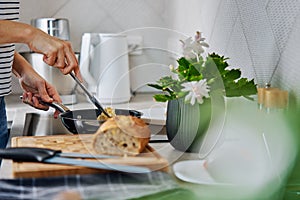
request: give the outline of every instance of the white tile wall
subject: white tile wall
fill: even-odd
[[[299,39],[300,29],[300,1],[296,0],[218,0],[215,1],[206,0],[192,1],[195,5],[176,0],[174,6],[182,11],[189,10],[189,27],[187,21],[174,21],[173,27],[177,30],[190,33],[190,27],[197,29],[194,25],[197,24],[199,28],[207,38],[210,45],[209,51],[215,51],[230,57],[229,63],[234,67],[242,68],[243,75],[250,77],[254,77],[257,83],[262,86],[269,81],[275,68],[278,65],[271,82],[272,86],[278,87],[288,90],[291,95],[291,100],[294,99],[299,102],[300,94],[300,76],[299,61],[300,43]],[[176,12],[176,19],[186,19],[186,12]],[[190,20],[194,17],[194,21]]]
[[[166,18],[166,1],[156,0],[93,0],[87,0],[83,1],[75,0],[57,0],[53,1],[41,0],[23,0],[21,4],[21,22],[30,23],[30,19],[44,17],[66,18],[69,20],[71,32],[71,41],[75,51],[80,51],[81,37],[84,32],[98,32],[107,33],[124,32],[131,35],[139,35],[143,36],[143,54],[139,56],[130,56],[131,79],[132,89],[142,91],[154,91],[145,85],[149,82],[153,81],[170,71],[165,70],[165,65],[168,65],[169,60],[165,58],[161,52],[161,49],[165,49],[167,45],[167,40],[159,35],[165,35],[164,31],[160,34],[159,29],[155,31],[156,27],[167,27]],[[14,92],[22,92],[15,79],[14,84]],[[26,51],[29,49],[24,45],[18,46],[19,51]],[[158,65],[162,66],[162,70],[159,69]],[[140,69],[135,70],[136,66]]]
[[[42,0],[23,0],[21,6],[21,22],[29,23],[32,18],[46,17],[65,18],[69,19],[71,31],[71,40],[75,50],[80,50],[80,43],[81,37],[84,32],[119,32],[131,29],[143,27],[167,27],[163,16],[165,11],[165,1],[157,0],[153,1],[127,0],[87,0],[83,1],[75,0],[56,0],[52,1]],[[36,9],[32,9],[33,5]]]
[[[241,68],[244,76],[255,78],[259,85],[264,85],[270,78],[273,70],[278,63],[278,67],[272,80],[272,85],[289,90],[295,97],[300,98],[300,78],[299,61],[300,43],[299,39],[300,29],[300,0],[294,0],[190,0],[186,1],[180,0],[87,0],[83,1],[75,0],[23,0],[21,6],[21,21],[30,23],[30,19],[40,17],[69,18],[71,29],[71,41],[75,50],[79,51],[82,32],[124,32],[131,35],[143,35],[143,54],[139,56],[130,56],[132,86],[134,90],[143,88],[142,91],[149,91],[142,86],[167,73],[167,67],[180,54],[177,41],[187,36],[192,36],[196,30],[202,31],[210,46],[209,51],[214,51],[232,58],[228,61],[234,67]],[[19,48],[24,49],[24,45]]]

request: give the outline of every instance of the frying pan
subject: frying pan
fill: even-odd
[[[68,130],[69,131],[74,134],[89,134],[94,133],[98,130],[100,126],[104,121],[105,120],[97,120],[97,117],[103,112],[98,109],[84,109],[74,110],[72,111],[64,105],[60,103],[56,102],[49,103],[47,102],[41,102],[44,104],[54,108],[60,111],[59,118],[60,118],[62,123]],[[134,110],[120,109],[115,109],[116,116],[117,115],[129,115],[141,118],[142,114],[142,113],[138,111]]]

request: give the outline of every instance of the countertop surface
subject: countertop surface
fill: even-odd
[[[192,160],[202,162],[199,158],[199,153],[184,153],[176,150],[167,142],[159,142],[151,143],[151,146],[162,156],[168,160],[169,164],[169,174],[182,186],[195,192],[199,199],[252,199],[258,195],[264,195],[265,199],[274,199],[272,195],[274,188],[282,187],[282,182],[288,172],[286,170],[290,166],[294,150],[291,145],[292,138],[281,119],[279,121],[270,123],[261,123],[257,120],[262,117],[266,119],[267,115],[257,112],[257,103],[251,102],[238,99],[234,99],[227,106],[226,118],[224,123],[222,140],[223,144],[208,157],[217,160],[214,172],[220,172],[224,174],[240,175],[254,182],[248,185],[236,185],[232,186],[216,184],[207,184],[203,183],[197,184],[180,180],[174,173],[173,168],[178,162]],[[166,104],[155,102],[152,98],[152,94],[137,94],[127,103],[112,105],[106,105],[114,108],[133,109],[141,111],[145,114],[144,116],[150,123],[163,126],[165,122],[166,112]],[[11,137],[20,136],[22,135],[25,117],[25,113],[32,112],[53,113],[53,108],[46,112],[37,110],[20,102],[19,95],[11,95],[6,98],[8,120],[13,121],[11,131]],[[203,171],[203,164],[200,166],[184,166],[183,172],[191,177],[199,177]],[[0,172],[0,178],[11,178],[11,163],[7,160],[3,160]],[[71,109],[94,108],[91,103],[87,102],[85,97],[80,97],[78,103],[67,106]],[[254,167],[258,167],[256,171],[252,171]],[[277,118],[272,117],[271,120],[278,120]],[[231,165],[235,163],[238,165]],[[240,107],[235,105],[241,105]]]
[[[105,107],[109,106],[114,108],[131,109],[137,110],[143,112],[143,118],[150,123],[158,126],[159,127],[163,127],[165,122],[166,113],[166,103],[155,102],[152,97],[153,94],[137,94],[131,98],[130,102],[126,103],[110,105],[102,105]],[[12,125],[11,129],[10,138],[18,136],[22,136],[25,121],[25,117],[26,113],[37,113],[53,115],[52,114],[55,110],[51,108],[47,111],[41,111],[33,108],[27,105],[22,103],[18,95],[11,95],[6,98],[8,121],[12,121]],[[170,166],[174,163],[180,159],[188,159],[197,158],[197,154],[185,154],[182,152],[176,150],[167,142],[155,142],[150,144],[157,152],[169,161]],[[72,110],[87,108],[94,108],[92,104],[87,101],[85,97],[79,97],[77,104],[66,105]],[[0,174],[0,178],[10,178],[13,176],[11,174],[10,161],[6,160],[3,160],[1,169]],[[157,135],[159,139],[167,137],[164,135]],[[8,145],[10,145],[10,141]]]

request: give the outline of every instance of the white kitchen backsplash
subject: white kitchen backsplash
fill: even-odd
[[[196,29],[202,31],[207,40],[210,45],[209,51],[215,51],[230,58],[229,63],[234,67],[241,68],[243,75],[254,79],[259,86],[264,86],[270,79],[275,68],[276,68],[271,84],[272,86],[281,88],[289,91],[291,101],[299,101],[300,97],[300,72],[299,67],[300,59],[299,55],[300,49],[300,42],[299,38],[300,32],[300,0],[195,0],[191,0],[187,3],[180,0],[174,0],[172,3],[172,9],[177,11],[171,13],[171,18],[177,19],[171,22],[174,29],[192,34]]]
[[[32,18],[48,17],[65,18],[69,19],[71,31],[71,41],[75,50],[80,51],[81,36],[85,32],[123,32],[135,38],[131,41],[140,41],[139,51],[134,55],[130,55],[131,85],[133,91],[153,91],[146,84],[155,80],[160,76],[168,74],[168,65],[174,63],[176,58],[180,55],[179,39],[194,35],[195,31],[200,30],[210,45],[209,52],[215,51],[230,58],[229,63],[234,67],[241,68],[243,75],[249,78],[254,78],[261,87],[270,79],[273,69],[278,66],[271,82],[273,86],[288,90],[296,98],[300,99],[300,78],[299,61],[300,43],[298,35],[300,34],[300,1],[296,0],[189,0],[89,0],[82,1],[76,0],[23,0],[21,4],[21,22],[29,23]],[[19,50],[26,50],[26,46],[19,46]]]
[[[161,76],[169,72],[165,67],[170,61],[161,52],[166,50],[167,41],[164,37],[165,33],[160,34],[159,31],[151,27],[156,27],[167,28],[167,21],[166,13],[167,1],[163,0],[121,0],[87,0],[83,1],[77,0],[54,0],[50,1],[44,0],[22,0],[20,13],[21,11],[20,22],[30,23],[31,19],[44,17],[65,18],[69,20],[71,35],[71,42],[75,51],[80,52],[81,38],[83,33],[88,32],[111,33],[118,33],[123,32],[132,37],[134,42],[137,41],[133,38],[141,38],[142,45],[138,47],[142,49],[141,54],[133,55],[129,57],[131,72],[131,86],[133,91],[138,90],[144,92],[153,91],[153,89],[145,85],[149,82],[152,82]],[[18,83],[14,79],[14,92],[21,92]],[[28,48],[24,45],[18,45],[18,51],[28,51]],[[158,67],[161,66],[162,70]]]

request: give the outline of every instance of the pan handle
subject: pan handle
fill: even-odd
[[[44,100],[39,99],[39,101],[40,103],[51,107],[57,110],[62,113],[65,112],[69,112],[70,110],[68,107],[61,103],[57,102],[51,102],[53,103],[42,101]],[[21,97],[20,95],[20,99],[23,99],[22,95]]]
[[[47,105],[61,112],[61,113],[65,112],[69,112],[70,110],[68,107],[63,104],[58,102],[54,102],[50,103],[48,102],[40,101],[42,104]]]

